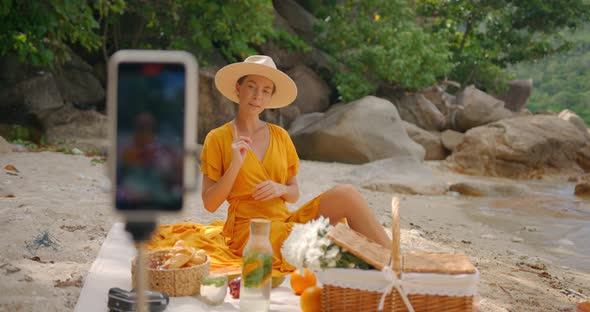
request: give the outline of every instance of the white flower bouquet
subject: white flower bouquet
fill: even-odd
[[[328,219],[321,216],[319,218],[304,224],[295,224],[289,236],[284,242],[281,249],[282,254],[285,260],[292,265],[299,271],[305,267],[314,271],[330,268],[351,268],[367,270],[372,268],[369,264],[335,244],[325,236],[332,228]]]

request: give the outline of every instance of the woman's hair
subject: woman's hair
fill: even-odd
[[[247,75],[240,77],[237,81],[238,84],[241,85],[242,85],[244,81],[248,75]],[[274,94],[276,90],[276,87],[273,81],[273,87],[272,94]]]

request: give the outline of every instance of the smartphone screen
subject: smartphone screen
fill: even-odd
[[[118,63],[117,93],[116,144],[117,152],[116,169],[116,208],[120,210],[158,210],[177,211],[183,208],[183,181],[184,167],[183,156],[184,150],[186,70],[182,64],[166,63],[130,63]]]

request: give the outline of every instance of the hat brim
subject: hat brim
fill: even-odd
[[[215,77],[215,84],[218,90],[227,98],[236,103],[240,103],[236,90],[235,85],[239,78],[248,75],[259,75],[269,79],[275,84],[275,91],[267,108],[278,108],[286,106],[292,103],[297,98],[297,88],[295,82],[287,75],[281,71],[261,64],[253,63],[247,63],[242,62],[228,65],[219,70]]]

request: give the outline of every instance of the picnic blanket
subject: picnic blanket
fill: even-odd
[[[131,262],[136,253],[131,237],[124,229],[124,223],[115,223],[110,230],[104,242],[96,259],[92,265],[87,275],[77,303],[75,308],[75,312],[103,312],[108,311],[107,305],[108,301],[108,290],[112,287],[119,287],[127,290],[131,289]],[[228,292],[224,304],[217,306],[210,306],[199,300],[196,296],[176,297],[171,297],[170,303],[166,311],[182,312],[210,311],[239,311],[239,300],[231,298]],[[289,286],[289,275],[282,284],[271,291],[271,298],[270,311],[300,311],[299,297],[295,296]]]

